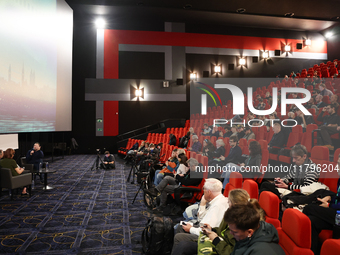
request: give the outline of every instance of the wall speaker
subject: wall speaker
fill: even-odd
[[[183,79],[177,79],[176,82],[177,85],[183,85]]]
[[[209,71],[203,71],[203,78],[209,78]]]
[[[275,56],[280,56],[281,54],[281,50],[275,50]]]
[[[234,64],[228,64],[228,70],[234,70]]]
[[[302,43],[297,43],[296,46],[297,49],[302,49],[303,46]]]
[[[258,63],[259,57],[256,56],[252,58],[252,62],[254,63]]]

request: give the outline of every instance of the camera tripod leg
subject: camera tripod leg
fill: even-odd
[[[142,188],[145,181],[142,181],[138,190],[136,193],[132,202],[133,205],[135,201],[137,196]]]

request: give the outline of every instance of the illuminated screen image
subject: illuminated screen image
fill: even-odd
[[[48,0],[25,0],[21,1],[4,0],[0,2],[0,33],[2,37],[0,44],[0,133],[55,131],[71,131],[71,104],[72,32],[73,26],[72,11],[64,1]]]

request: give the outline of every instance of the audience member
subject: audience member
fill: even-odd
[[[239,125],[237,129],[237,134],[238,140],[239,140],[244,137],[245,133],[244,131],[244,127],[241,125]]]
[[[197,153],[201,151],[202,147],[202,144],[199,142],[198,137],[197,135],[192,135],[191,139],[192,141],[192,146],[187,149],[189,150]]]
[[[217,138],[219,137],[219,132],[218,128],[220,128],[216,126],[214,127],[213,128],[210,134],[211,137],[214,136]]]
[[[176,146],[177,140],[175,135],[174,134],[170,134],[169,137],[170,138],[169,143],[170,147],[172,145]]]
[[[338,99],[338,95],[334,94],[330,97],[330,103],[335,105],[336,107],[336,112],[339,106]]]
[[[319,94],[315,97],[315,103],[316,101],[315,108],[317,109],[325,107],[327,105],[321,100],[323,100],[323,96]],[[314,108],[313,105],[312,108]]]
[[[206,122],[203,126],[203,130],[202,135],[210,135],[211,131],[211,129],[207,123]]]
[[[229,183],[229,178],[231,173],[234,172],[241,172],[242,174],[244,178],[252,178],[260,172],[260,168],[262,157],[261,145],[257,141],[253,141],[249,143],[249,156],[250,157],[246,158],[245,162],[238,165],[234,163],[227,163],[226,167],[226,171],[222,172],[221,178],[224,178],[223,185],[224,190],[225,188],[227,183]],[[245,171],[246,169],[250,171]],[[242,167],[242,171],[241,171],[241,167]]]
[[[227,126],[226,128],[225,126],[225,131],[226,131],[223,136],[224,138],[229,137],[234,133],[231,131],[231,127]]]
[[[237,204],[229,208],[226,212],[224,218],[225,221],[228,225],[231,233],[237,242],[231,255],[258,254],[284,255],[285,253],[279,244],[279,238],[278,233],[274,226],[264,221],[260,221],[261,217],[256,206],[249,202],[245,205]]]
[[[222,139],[218,139],[217,141],[216,139],[216,150],[212,151],[208,150],[210,149],[205,149],[205,152],[209,154],[208,155],[209,160],[214,160],[214,159],[218,160],[221,156],[224,156],[225,152],[225,145],[223,140]]]
[[[198,214],[204,214],[204,216],[200,222],[202,224],[208,224],[212,227],[218,227],[222,221],[224,213],[229,207],[228,198],[224,197],[221,193],[222,189],[222,184],[219,180],[211,178],[207,178],[203,188],[204,194],[200,202]],[[197,242],[201,230],[199,226],[194,225],[190,222],[185,222],[187,223],[183,224],[176,229],[176,234],[174,238],[174,243],[172,251],[173,255],[183,254],[184,250],[187,253],[189,247],[183,246],[184,245],[178,246],[179,242],[193,241]],[[197,243],[195,244],[193,252],[197,252]]]
[[[229,153],[227,157],[224,157],[224,154],[219,157],[219,161],[220,160],[217,165],[224,166],[228,163],[232,162],[233,163],[238,163],[240,158],[242,155],[242,150],[238,145],[238,139],[236,136],[232,136],[229,140],[230,149]]]
[[[278,123],[274,123],[273,127],[273,131],[274,133],[271,140],[268,145],[269,152],[275,154],[277,154],[280,149],[284,146],[286,142],[286,138],[283,131],[281,131],[281,125]]]
[[[299,108],[296,112],[296,116],[295,119],[298,125],[301,125],[304,129],[308,126],[307,125],[315,123],[314,122],[314,120],[312,115],[306,115],[306,117],[300,109]]]
[[[188,143],[190,139],[190,132],[188,131],[186,135],[180,138],[179,144],[178,147],[183,148],[187,148]]]
[[[212,144],[210,140],[206,139],[204,140],[203,141],[203,145],[202,156],[208,156],[208,153],[211,151],[215,151],[216,149],[216,147]]]
[[[189,128],[190,135],[196,135],[194,132],[194,128],[192,127]]]
[[[251,139],[255,139],[255,134],[253,133],[251,128],[250,127],[246,127],[245,130],[245,134],[243,138],[247,140],[248,141]]]
[[[318,180],[320,173],[316,170],[316,166],[308,156],[308,152],[305,146],[298,144],[291,149],[291,156],[294,164],[290,168],[289,173],[285,177],[281,178],[274,178],[275,183],[265,182],[261,185],[261,192],[265,190],[270,191],[277,195],[281,200],[281,194],[286,193],[286,190],[292,191],[296,189],[300,189],[302,187],[308,186],[314,182]]]
[[[187,186],[197,186],[201,183],[202,179],[198,178],[190,178],[190,172],[196,170],[196,166],[198,166],[198,161],[195,159],[191,158],[187,162],[189,166],[189,171],[186,172],[186,174],[175,174],[174,177],[169,176],[165,176],[158,186],[154,187],[156,188],[147,189],[143,190],[150,195],[156,197],[159,193],[160,197],[160,205],[156,207],[153,211],[156,213],[162,213],[166,205],[167,200],[167,196],[168,194],[172,194],[174,193],[176,188],[180,187],[180,185],[179,184]]]
[[[179,167],[178,152],[179,151],[176,147],[172,152],[171,156],[165,163],[165,167],[161,170],[157,170],[155,173],[154,185],[156,186],[161,182],[164,177],[166,173],[174,175],[175,174],[178,167]],[[183,154],[182,152],[181,154]]]
[[[319,85],[320,95],[325,96],[329,96],[330,98],[333,94],[331,90],[330,92],[330,90],[326,88],[326,85],[322,83],[322,84]]]
[[[337,193],[332,196],[321,197],[317,199],[319,203],[317,204],[310,204],[304,207],[303,212],[305,214],[308,216],[311,222],[312,238],[312,242],[311,249],[314,253],[316,255],[320,253],[320,248],[321,244],[319,242],[319,233],[323,230],[332,230],[335,223],[335,219],[336,211],[340,209],[340,177],[337,184]],[[340,167],[340,156],[338,159],[338,167]]]
[[[332,144],[331,138],[330,136],[339,132],[338,127],[340,124],[340,118],[336,113],[334,103],[323,108],[319,115],[318,114],[317,120],[324,123],[318,128],[320,128],[320,132],[321,138],[323,145],[332,150],[335,148]],[[323,115],[326,110],[328,111],[329,115],[323,116]]]
[[[225,222],[224,217],[219,227],[215,228],[211,228],[211,226],[207,224],[203,227],[198,240],[198,250],[194,253],[183,253],[186,254],[196,254],[197,251],[199,255],[208,254],[214,254],[215,250],[219,254],[223,254],[228,255],[232,252],[235,246],[236,241],[234,237],[230,232],[229,225]],[[235,189],[230,191],[228,196],[229,208],[236,205],[246,204],[249,202],[255,206],[258,211],[260,215],[260,220],[263,221],[265,220],[265,212],[260,206],[256,199],[250,199],[249,195],[246,190],[240,189]],[[197,244],[194,246],[197,247]]]

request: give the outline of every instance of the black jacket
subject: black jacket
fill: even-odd
[[[170,137],[169,145],[175,145],[176,147],[177,140],[175,135],[172,135],[172,137]]]
[[[283,131],[281,131],[278,133],[273,135],[273,136],[270,142],[269,143],[269,147],[278,147],[282,148],[285,144],[286,139]]]
[[[224,156],[225,154],[225,148],[222,146],[218,148],[214,151],[208,151],[208,157],[209,159],[218,158],[221,156]]]
[[[329,124],[335,124],[340,125],[340,120],[339,116],[335,113],[334,113],[331,115],[329,115],[323,116],[324,112],[322,111],[321,110],[317,118],[318,121],[323,122],[323,125],[327,126]]]
[[[190,178],[190,169],[183,177],[178,175],[176,175],[176,180],[180,183],[182,184],[180,185],[191,186],[197,186],[202,182],[202,178]]]

